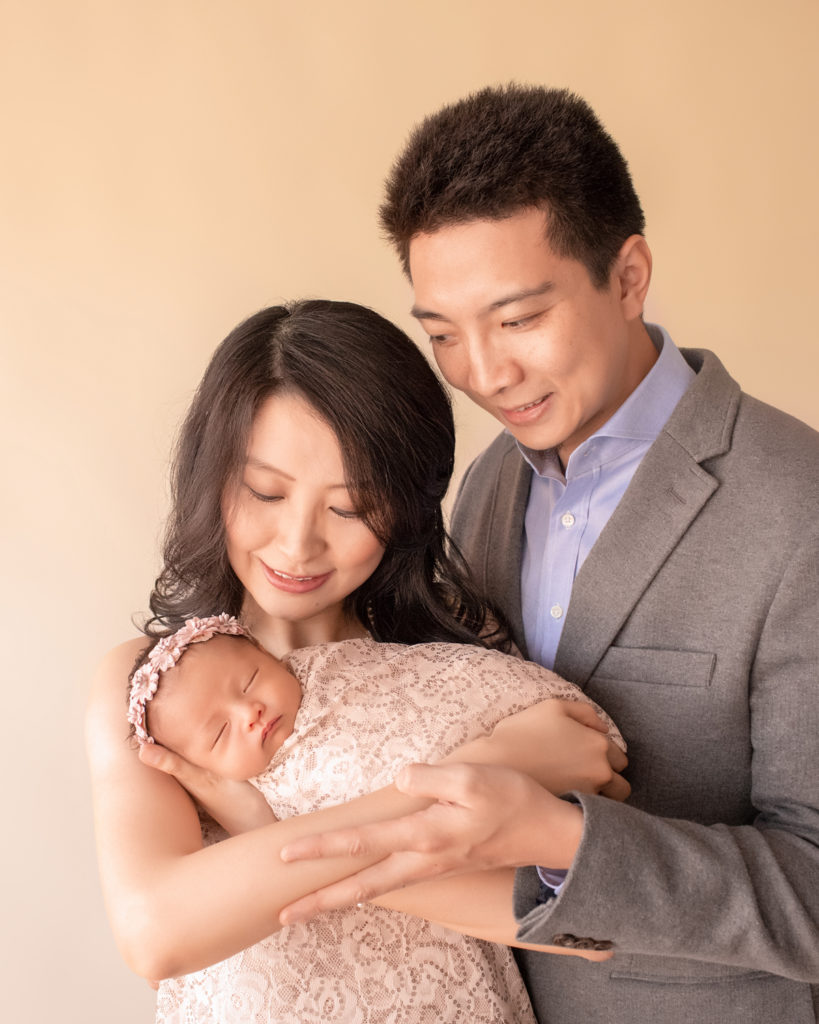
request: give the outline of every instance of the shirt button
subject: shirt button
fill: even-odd
[[[563,610],[561,606],[556,603],[550,610],[551,616],[555,619],[561,618],[563,614]]]
[[[575,517],[572,513],[568,512],[561,517],[561,522],[564,527],[568,529],[572,527],[575,523]]]

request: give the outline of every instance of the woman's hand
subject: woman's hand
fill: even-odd
[[[274,822],[276,818],[261,793],[248,782],[230,780],[193,765],[175,753],[157,744],[146,743],[140,748],[139,757],[143,763],[175,778],[207,812],[216,821],[231,835],[237,835]]]
[[[454,761],[503,765],[526,773],[551,792],[558,796],[574,790],[605,795],[623,801],[630,793],[629,783],[619,774],[627,766],[627,758],[620,746],[608,737],[615,736],[621,744],[622,740],[610,719],[608,726],[591,703],[551,698],[538,703],[499,722],[490,736],[472,742],[458,749],[445,759],[446,763]]]

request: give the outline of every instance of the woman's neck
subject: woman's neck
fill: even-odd
[[[242,611],[242,620],[265,649],[276,657],[282,657],[296,649],[323,643],[363,637],[367,635],[367,630],[354,615],[348,615],[342,608],[325,610],[320,616],[302,620],[287,620],[267,615],[252,599],[248,598]]]

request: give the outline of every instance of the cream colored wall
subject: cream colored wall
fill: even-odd
[[[2,989],[5,1020],[130,1024],[151,1019],[152,994],[121,965],[107,929],[96,877],[81,725],[85,686],[102,650],[129,634],[129,617],[143,609],[156,567],[169,440],[211,350],[232,325],[251,311],[285,297],[320,295],[364,301],[410,328],[408,291],[375,225],[381,179],[414,120],[442,104],[484,84],[509,80],[570,86],[591,101],[628,156],[646,211],[656,270],[650,310],[682,344],[713,346],[748,390],[817,425],[815,315],[819,206],[816,199],[819,6],[812,0],[688,2],[504,0],[302,2],[186,0],[6,0],[0,7],[0,95],[3,99],[0,219],[3,457],[4,792]],[[460,406],[461,462],[495,432],[479,412]]]

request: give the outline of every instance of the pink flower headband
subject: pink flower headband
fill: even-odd
[[[217,616],[187,619],[184,625],[172,635],[161,638],[150,651],[144,663],[132,675],[129,694],[128,720],[133,726],[139,745],[155,742],[146,729],[146,706],[153,698],[157,690],[161,673],[169,670],[176,666],[189,645],[211,639],[216,634],[246,636],[250,635],[236,618],[223,613]]]

